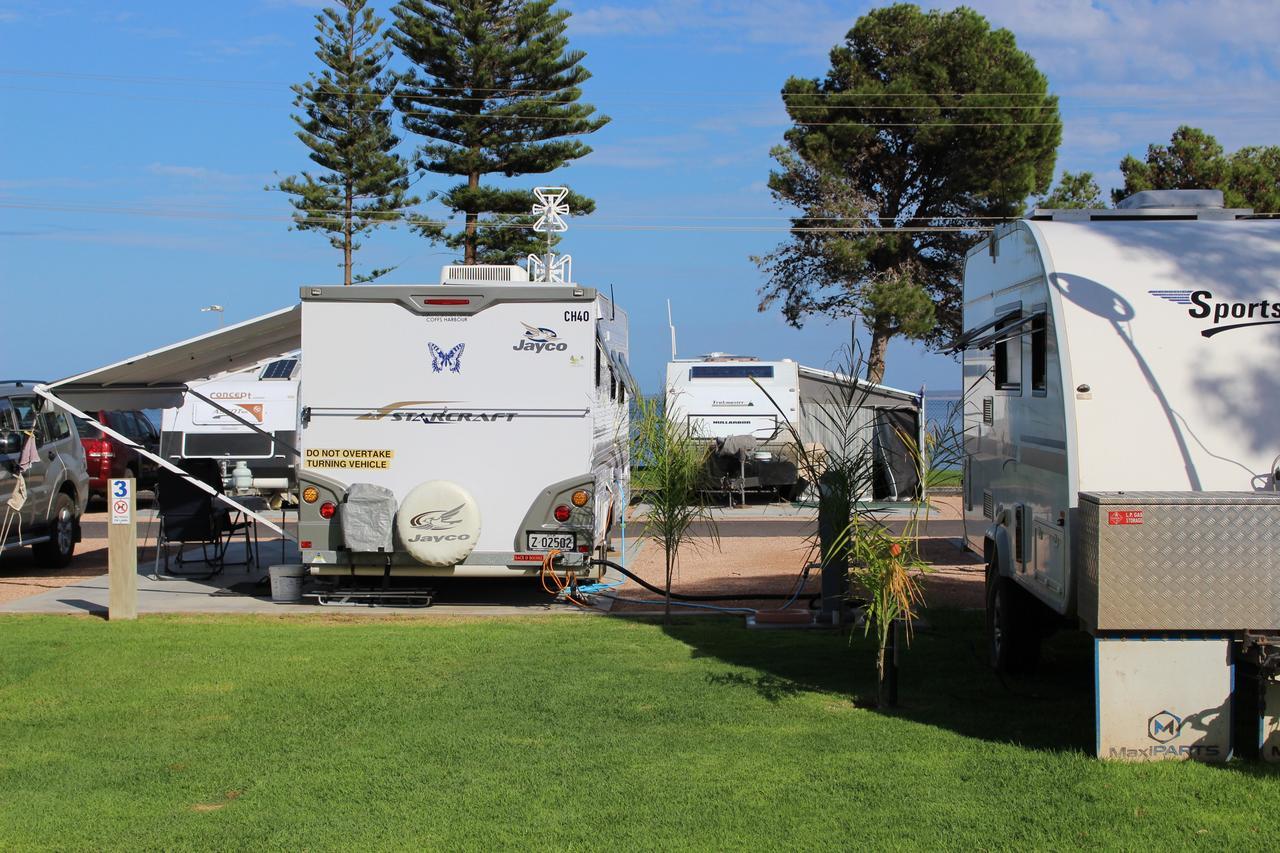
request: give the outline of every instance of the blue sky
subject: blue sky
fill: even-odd
[[[292,303],[300,285],[338,282],[338,255],[320,235],[289,232],[287,202],[263,186],[306,165],[304,148],[293,136],[289,86],[313,70],[313,16],[322,3],[258,0],[209,4],[0,0],[0,286],[9,323],[0,341],[1,375],[57,378],[206,331],[218,322],[200,306],[222,304],[231,323]],[[597,215],[573,223],[563,248],[574,255],[576,279],[615,291],[631,315],[634,371],[647,390],[657,390],[668,351],[665,299],[673,302],[682,356],[724,349],[824,365],[851,334],[849,321],[811,321],[800,332],[787,327],[776,312],[756,312],[760,276],[747,256],[768,251],[784,237],[785,215],[767,194],[768,153],[787,125],[777,94],[788,74],[821,76],[829,50],[872,3],[662,0],[601,3],[561,0],[575,15],[569,27],[574,46],[588,52],[587,97],[614,121],[590,139],[596,152],[548,179],[522,178],[520,186],[562,179],[598,201]],[[994,0],[969,4],[1019,37],[1061,97],[1066,131],[1057,167],[1097,172],[1104,189],[1119,183],[1117,161],[1189,122],[1209,129],[1229,148],[1278,142],[1280,4],[1270,0],[1206,0],[1202,2]],[[359,258],[367,267],[399,265],[389,282],[433,282],[450,255],[403,230],[374,233]],[[957,363],[898,340],[891,346],[887,382],[906,388],[959,388]],[[442,190],[448,183],[429,177],[421,186]],[[646,230],[657,223],[681,230]]]

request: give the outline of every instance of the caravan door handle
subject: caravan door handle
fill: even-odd
[[[46,454],[48,460],[52,461],[56,458],[56,453],[53,449],[49,449]]]

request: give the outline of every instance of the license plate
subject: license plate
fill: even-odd
[[[542,533],[528,532],[527,537],[527,546],[529,551],[548,551],[555,549],[566,552],[574,551],[576,547],[575,535],[571,533]]]

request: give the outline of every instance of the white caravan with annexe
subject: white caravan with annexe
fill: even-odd
[[[1114,210],[1037,211],[1030,219],[1001,226],[968,254],[964,280],[965,467],[964,507],[968,544],[987,558],[988,626],[993,663],[1006,670],[1034,665],[1042,638],[1055,624],[1077,622],[1097,638],[1099,755],[1132,759],[1186,756],[1223,760],[1231,753],[1230,722],[1237,664],[1258,670],[1270,703],[1260,720],[1259,739],[1267,758],[1280,758],[1280,694],[1269,684],[1280,661],[1280,499],[1276,485],[1280,456],[1280,385],[1275,368],[1280,356],[1280,222],[1249,218],[1251,211],[1224,209],[1217,191],[1141,192]]]

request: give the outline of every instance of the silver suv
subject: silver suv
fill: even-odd
[[[0,381],[0,536],[0,552],[30,545],[37,564],[51,569],[66,566],[72,559],[76,543],[81,540],[80,519],[85,509],[89,488],[89,478],[82,442],[68,415],[34,393],[31,381]],[[27,496],[19,511],[13,510],[9,502],[17,486],[23,449],[29,435],[34,437],[37,458],[24,475]]]

